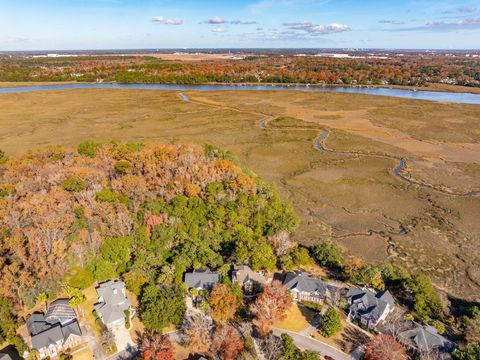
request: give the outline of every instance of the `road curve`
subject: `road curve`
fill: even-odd
[[[281,336],[283,334],[287,334],[291,336],[296,346],[303,350],[309,350],[317,352],[324,356],[329,356],[336,360],[353,360],[353,358],[349,355],[327,344],[306,336],[297,333],[282,329],[274,329],[273,334],[277,336]]]

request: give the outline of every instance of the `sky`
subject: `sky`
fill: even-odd
[[[0,51],[29,50],[122,49],[207,48],[359,48],[404,49],[480,49],[480,0],[450,0],[446,1],[417,0],[214,0],[0,0]]]

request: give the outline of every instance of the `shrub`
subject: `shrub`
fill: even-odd
[[[133,170],[133,168],[130,162],[125,160],[119,160],[114,166],[115,170],[120,173],[127,173]]]
[[[78,192],[83,190],[86,189],[87,184],[84,180],[77,176],[69,176],[62,184],[62,188],[67,191],[72,192]]]
[[[4,164],[8,161],[8,157],[4,151],[2,150],[0,150],[0,165],[3,164]]]
[[[339,313],[333,308],[329,308],[325,314],[322,317],[321,323],[319,328],[321,335],[327,337],[331,337],[335,335],[342,330],[342,327]]]
[[[78,145],[77,150],[79,154],[87,156],[92,158],[95,157],[97,150],[103,146],[103,144],[99,142],[96,142],[92,140],[88,140]]]
[[[319,244],[313,246],[311,249],[312,254],[316,261],[321,265],[329,268],[338,269],[343,267],[342,256],[342,252],[339,246],[331,242],[326,241]]]
[[[302,303],[301,304],[308,309],[317,312],[321,312],[321,311],[323,307],[321,304],[315,302],[309,301],[302,301]]]

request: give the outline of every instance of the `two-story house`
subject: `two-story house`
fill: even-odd
[[[77,346],[81,343],[81,338],[82,334],[75,312],[69,304],[69,299],[59,299],[49,304],[46,314],[38,313],[34,313],[27,318],[26,324],[30,335],[32,348],[38,350],[40,358],[50,357],[51,358],[57,358],[59,354]]]
[[[319,279],[310,277],[307,272],[285,272],[282,277],[282,283],[290,292],[293,300],[297,302],[308,301],[318,303],[328,302],[332,298],[332,294],[339,289]]]
[[[125,286],[124,282],[120,281],[113,281],[111,280],[100,284],[96,289],[98,296],[98,301],[95,305],[95,309],[99,317],[108,329],[112,330],[118,327],[124,326],[126,321],[126,310],[131,318],[134,315],[135,311],[129,299],[126,297]]]
[[[353,287],[348,290],[347,296],[349,307],[349,313],[348,318],[349,320],[358,319],[366,328],[375,329],[380,322],[384,321],[387,317],[395,308],[395,301],[394,299],[388,290],[381,292],[375,293],[367,289],[361,289]]]

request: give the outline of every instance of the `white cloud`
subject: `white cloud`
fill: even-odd
[[[335,33],[339,33],[351,30],[349,26],[342,24],[334,23],[327,25],[323,25],[317,24],[310,22],[293,22],[291,23],[284,23],[283,26],[290,30],[296,31],[300,31],[313,36],[318,35],[323,35]]]
[[[450,10],[446,10],[441,13],[444,14],[453,14],[457,13],[470,14],[477,12],[477,7],[473,6],[465,6]]]
[[[232,20],[226,20],[220,17],[217,16],[203,22],[203,23],[207,24],[211,24],[215,25],[224,24],[243,25],[250,25],[257,24],[257,22],[256,21],[252,21]]]
[[[183,19],[168,19],[162,16],[156,16],[152,18],[152,21],[155,22],[166,25],[181,25],[185,22],[184,21]]]
[[[210,31],[217,33],[223,33],[227,31],[222,27],[217,27],[215,28],[214,28]]]
[[[406,23],[405,22],[400,20],[380,20],[379,23],[384,24],[398,25],[402,25]]]

